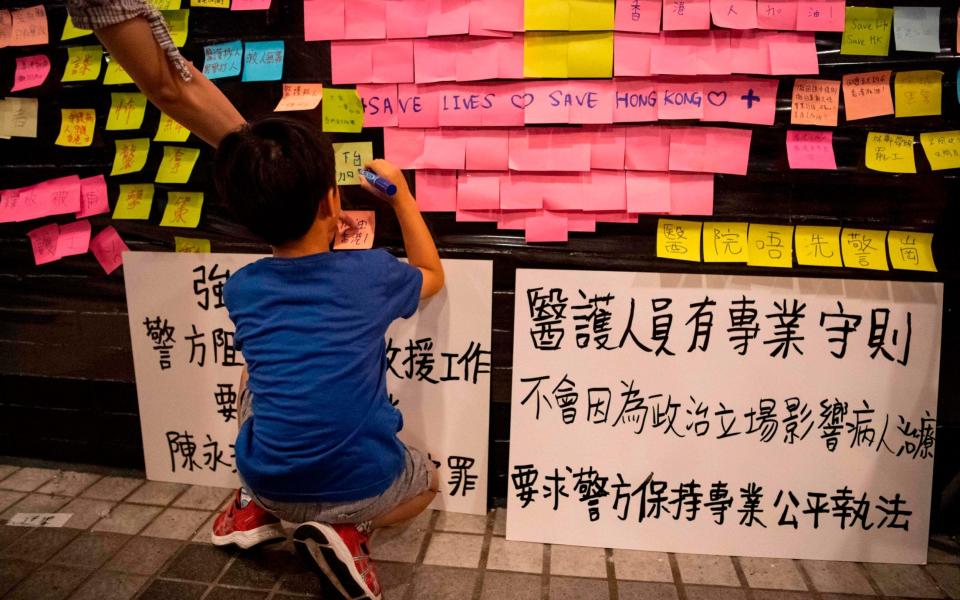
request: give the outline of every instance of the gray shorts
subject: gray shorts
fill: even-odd
[[[338,502],[303,503],[274,501],[261,496],[244,483],[244,488],[265,509],[286,521],[294,523],[302,523],[308,521],[316,521],[328,523],[357,523],[369,521],[431,488],[431,480],[436,468],[426,454],[415,448],[405,446],[405,460],[404,469],[393,483],[380,495],[354,501]],[[244,387],[239,395],[238,417],[241,424],[252,415],[252,394]]]

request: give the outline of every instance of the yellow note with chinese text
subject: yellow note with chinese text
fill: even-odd
[[[59,134],[55,142],[56,145],[72,147],[88,147],[92,142],[96,117],[94,109],[61,109],[61,126]]]
[[[843,267],[841,255],[840,242],[841,227],[812,226],[796,226],[794,236],[794,242],[797,264],[808,266]]]
[[[702,222],[664,219],[659,219],[657,231],[657,257],[663,258],[696,262],[700,261]]]
[[[106,125],[106,130],[124,130],[139,129],[143,121],[146,107],[146,97],[140,93],[111,93],[111,106]]]
[[[102,47],[98,45],[90,46],[73,46],[67,48],[68,56],[61,82],[87,81],[96,80],[100,74],[103,51]]]
[[[891,265],[896,269],[936,272],[932,249],[933,233],[899,231],[889,231],[887,235],[887,241]]]
[[[328,88],[324,90],[322,105],[322,130],[326,132],[335,132],[356,133],[362,130],[363,122],[363,105],[355,89],[342,89]]]
[[[116,150],[112,169],[110,175],[121,175],[140,171],[145,165],[149,153],[150,141],[148,138],[135,138],[137,139],[115,140]]]
[[[353,142],[349,143],[333,143],[337,180],[337,185],[359,185],[360,181],[359,169],[366,163],[372,160],[373,156],[372,142]]]
[[[749,250],[748,265],[772,267],[789,268],[793,266],[793,226],[758,224],[750,223],[748,233],[748,244]]]
[[[895,98],[895,117],[932,116],[941,115],[942,80],[943,72],[935,70],[920,70],[916,71],[905,71],[896,73],[894,86]]]
[[[112,217],[114,219],[122,219],[145,220],[149,219],[155,189],[153,184],[121,184],[119,188],[119,193]]]
[[[211,8],[230,9],[230,0],[191,0],[191,6],[194,7]]]
[[[929,132],[920,134],[921,143],[932,170],[939,170],[960,168],[960,130],[953,131]]]
[[[158,183],[187,183],[200,153],[198,148],[174,146],[164,146],[163,155],[155,180]]]
[[[841,233],[841,244],[844,267],[889,271],[886,253],[886,231],[844,228]]]
[[[209,239],[193,238],[174,236],[176,252],[195,253],[211,253],[211,244]]]
[[[176,121],[162,112],[161,115],[154,141],[171,142],[184,142],[190,137],[190,131],[181,125]]]
[[[916,167],[914,153],[914,146],[915,140],[914,136],[869,132],[865,152],[865,163],[867,168],[877,171],[895,173],[916,173]]]
[[[171,37],[177,47],[182,47],[186,42],[188,37],[189,9],[181,10],[163,10],[162,14],[168,26]]]
[[[203,192],[169,191],[168,199],[160,225],[164,226],[175,227],[196,228],[200,219],[203,202]]]
[[[733,222],[703,222],[702,242],[704,262],[746,263],[748,259],[747,237],[748,229],[747,223]]]

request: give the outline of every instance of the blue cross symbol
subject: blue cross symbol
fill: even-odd
[[[749,88],[746,95],[740,97],[747,103],[747,109],[752,109],[752,103],[760,101],[760,97],[755,95],[752,88]]]

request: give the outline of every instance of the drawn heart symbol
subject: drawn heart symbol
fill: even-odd
[[[522,94],[514,94],[511,98],[511,102],[516,108],[520,109],[524,109],[531,104],[534,99],[533,93],[524,93]]]
[[[707,94],[708,102],[714,106],[721,106],[726,102],[727,98],[727,91],[712,91]],[[718,98],[719,100],[715,102],[714,98]]]

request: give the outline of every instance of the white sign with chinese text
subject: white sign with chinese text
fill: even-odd
[[[237,430],[237,396],[244,359],[233,343],[234,327],[222,302],[222,287],[230,274],[262,256],[247,254],[212,254],[129,252],[124,255],[126,291],[147,475],[148,479],[233,488],[239,484],[234,469],[233,445]],[[443,260],[447,284],[440,294],[423,302],[412,319],[395,321],[387,333],[388,387],[392,400],[405,415],[401,440],[427,452],[439,467],[441,489],[433,508],[483,515],[486,511],[492,293],[492,261]]]
[[[651,273],[518,270],[516,288],[507,539],[591,546],[730,555],[910,563],[925,563],[931,499],[943,284],[929,283]]]

